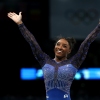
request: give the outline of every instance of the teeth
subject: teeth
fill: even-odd
[[[62,51],[57,51],[60,52]]]

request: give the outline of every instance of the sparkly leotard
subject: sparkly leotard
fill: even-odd
[[[96,38],[100,31],[100,25],[97,25],[95,29],[90,33],[82,43],[80,46],[79,50],[78,51],[75,55],[70,58],[70,59],[59,62],[59,63],[54,60],[55,59],[50,58],[47,54],[42,51],[36,40],[31,32],[27,29],[23,23],[19,25],[18,26],[22,34],[26,40],[29,44],[32,50],[33,54],[37,60],[40,64],[42,68],[44,76],[45,87],[46,91],[46,100],[71,100],[70,95],[70,88],[75,75],[78,69],[84,60],[86,56],[90,45]]]

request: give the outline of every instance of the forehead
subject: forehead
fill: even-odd
[[[57,43],[68,44],[68,41],[65,39],[61,39],[57,41]]]

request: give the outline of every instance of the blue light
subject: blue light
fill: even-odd
[[[80,80],[81,78],[81,74],[78,72],[77,72],[74,78],[77,80]]]
[[[40,78],[43,77],[43,73],[42,69],[38,69],[36,75],[36,76]]]
[[[90,80],[91,75],[90,77],[90,73],[88,69],[83,69],[82,71],[84,79],[88,80],[89,78]]]
[[[34,68],[21,68],[20,73],[20,78],[23,80],[35,80],[36,78],[36,69]]]
[[[84,69],[82,72],[84,76],[84,79],[91,80],[100,80],[100,68],[87,68],[89,69]]]
[[[85,79],[86,80],[95,80],[93,79],[98,80],[100,80],[100,68],[88,68],[86,69],[82,69],[78,71],[75,75],[74,79],[77,80]],[[43,73],[42,69],[30,68],[21,68],[20,72],[20,76],[21,80],[34,80],[43,78]]]

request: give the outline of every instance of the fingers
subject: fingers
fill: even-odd
[[[19,12],[19,14],[20,16],[22,12]]]
[[[15,15],[17,13],[11,12],[9,12],[8,15],[8,17],[11,17]]]

